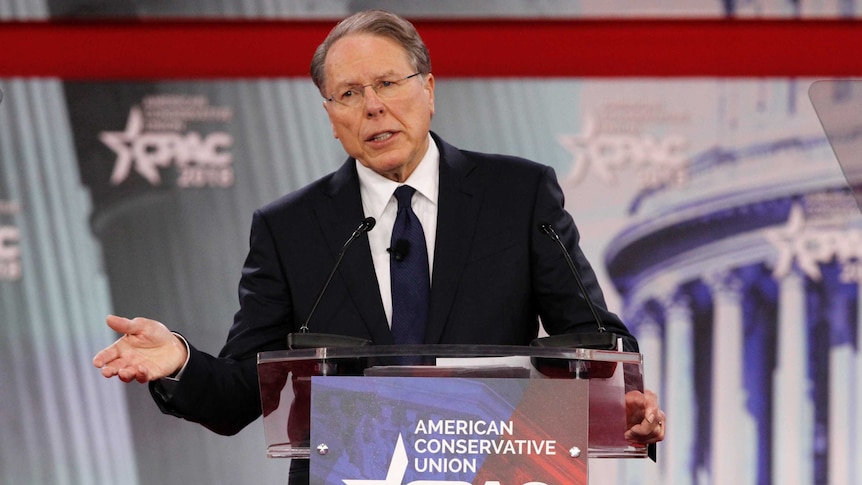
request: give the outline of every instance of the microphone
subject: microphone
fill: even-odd
[[[576,333],[562,334],[534,339],[530,344],[534,346],[563,347],[584,348],[610,350],[616,350],[618,337],[615,333],[607,331],[597,310],[587,291],[580,274],[571,258],[570,254],[551,224],[543,223],[538,226],[541,232],[547,236],[559,246],[572,274],[597,326],[598,333]]]
[[[312,333],[308,331],[308,325],[339,266],[348,248],[353,241],[374,228],[376,221],[373,217],[368,217],[362,220],[360,224],[343,245],[338,255],[335,263],[327,279],[318,294],[316,300],[298,333],[290,333],[287,337],[288,348],[292,350],[309,348],[330,347],[348,347],[370,345],[371,341],[363,338],[332,334]]]
[[[598,333],[578,333],[562,334],[535,339],[531,342],[531,346],[566,348],[581,348],[605,350],[617,350],[618,335],[607,331],[586,289],[580,274],[572,260],[570,254],[551,224],[543,223],[538,226],[540,231],[558,244],[597,325]],[[616,363],[610,362],[591,362],[588,368],[575,371],[583,378],[611,378],[616,370]],[[568,377],[572,371],[560,370],[560,363],[554,363],[549,359],[533,358],[533,364],[542,374]],[[648,445],[647,454],[654,462],[657,457],[657,448],[655,443]]]
[[[405,239],[397,239],[394,244],[392,248],[387,248],[387,252],[388,252],[393,256],[396,261],[401,262],[406,258],[409,253],[410,247],[410,242]]]

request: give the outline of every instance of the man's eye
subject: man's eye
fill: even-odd
[[[381,88],[386,88],[390,87],[394,85],[394,82],[392,81],[380,81],[378,87]]]
[[[355,89],[348,89],[347,91],[343,92],[339,98],[338,99],[342,101],[346,101],[355,96],[359,94],[360,93],[357,93]]]

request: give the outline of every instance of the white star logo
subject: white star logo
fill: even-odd
[[[131,109],[124,132],[109,131],[101,132],[99,135],[100,140],[117,154],[117,157],[111,177],[111,181],[112,185],[118,185],[128,177],[133,165],[133,152],[131,144],[135,139],[143,130],[143,116],[140,109],[136,106]]]
[[[796,257],[797,241],[801,240],[805,229],[805,218],[803,208],[795,203],[791,209],[787,223],[784,227],[768,230],[765,235],[767,239],[778,251],[778,258],[773,270],[773,275],[779,279],[788,274],[791,270]],[[805,262],[805,258],[799,258],[798,262],[805,273],[811,275],[816,279],[821,275],[818,266],[812,267]]]
[[[144,133],[144,116],[140,107],[134,106],[131,110],[124,131],[104,131],[99,134],[99,139],[116,153],[117,157],[110,180],[113,185],[118,185],[127,179],[133,167],[135,171],[153,185],[158,185],[162,182],[158,169],[159,166],[167,166],[171,160],[169,156],[165,156],[176,142],[176,134],[152,133]]]

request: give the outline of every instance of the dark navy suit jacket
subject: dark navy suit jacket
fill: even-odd
[[[432,134],[440,150],[438,217],[429,317],[424,343],[526,345],[537,336],[540,316],[548,334],[596,331],[596,325],[558,246],[537,228],[542,223],[552,224],[571,254],[608,330],[623,335],[626,350],[637,351],[637,344],[620,319],[608,311],[595,276],[578,245],[579,234],[571,216],[563,209],[563,194],[552,168],[519,158],[459,150]],[[257,352],[286,349],[286,334],[297,331],[307,317],[346,240],[364,219],[355,160],[351,158],[337,171],[254,212],[249,251],[239,286],[240,309],[218,358],[193,348],[181,381],[167,401],[158,391],[153,393],[162,411],[194,421],[222,434],[234,434],[261,414],[255,359]],[[381,299],[367,239],[363,236],[351,245],[308,326],[312,332],[340,334],[368,338],[376,344],[393,344]]]

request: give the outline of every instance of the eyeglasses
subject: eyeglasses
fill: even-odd
[[[330,102],[334,102],[346,107],[353,108],[360,106],[364,99],[365,87],[371,87],[378,97],[385,99],[396,97],[402,92],[407,80],[419,76],[423,72],[417,72],[413,74],[397,80],[379,80],[369,84],[348,86],[344,91],[330,95],[326,100]]]

